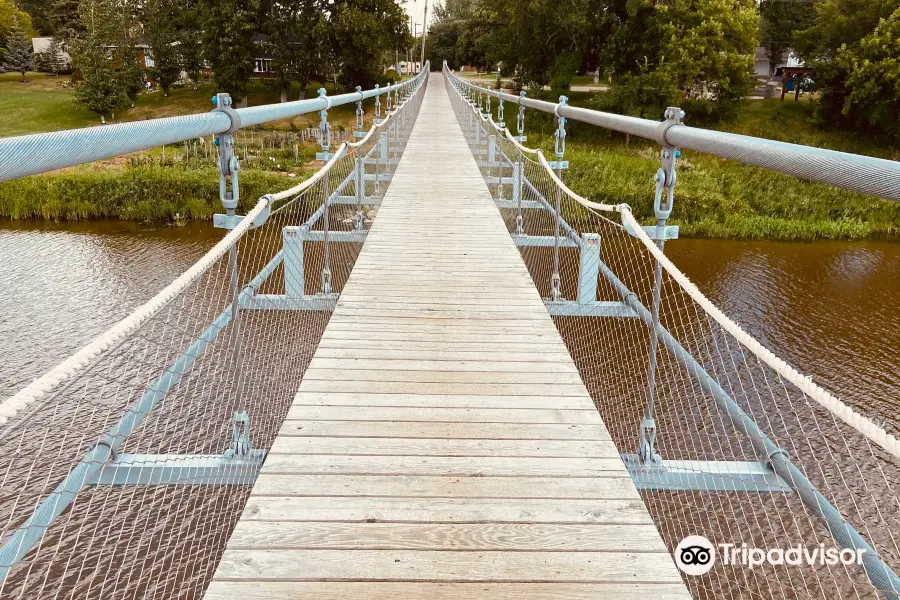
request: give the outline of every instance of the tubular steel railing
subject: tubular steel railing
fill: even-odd
[[[555,103],[529,98],[525,94],[515,95],[475,85],[447,70],[448,77],[464,90],[509,102],[519,106],[655,141],[661,145],[688,149],[792,175],[797,177],[900,202],[900,162],[729,133],[687,126],[673,119],[660,122],[570,106],[563,101]]]
[[[205,113],[28,135],[0,139],[0,181],[8,180],[135,152],[205,136],[223,134],[229,131],[310,113],[404,91],[419,80],[415,78],[394,85],[332,96],[320,96],[314,99],[236,109],[231,113],[237,115],[237,120],[226,112],[217,110]]]

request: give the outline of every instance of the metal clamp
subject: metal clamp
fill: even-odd
[[[504,101],[501,94],[505,93],[505,89],[500,87],[500,95],[498,98],[498,109],[497,116],[498,124],[501,128],[505,127],[504,116]]]
[[[485,92],[486,104],[485,104],[487,116],[490,121],[493,121],[493,117],[491,111],[491,96]]]
[[[229,129],[218,135],[232,135],[242,127],[240,114],[236,110],[232,108],[232,99],[228,93],[219,93],[211,99],[215,107],[211,112],[220,112],[225,114],[229,117],[231,124]]]
[[[246,412],[236,412],[233,416],[233,425],[232,440],[230,448],[226,451],[225,455],[232,458],[243,458],[248,457],[252,449],[252,443],[250,435],[250,430],[251,426],[249,414]]]
[[[215,143],[219,150],[218,170],[220,177],[219,183],[220,195],[220,200],[228,215],[233,215],[239,203],[239,181],[238,174],[240,167],[239,162],[234,152],[234,139],[233,134],[241,128],[241,121],[240,116],[232,107],[232,99],[228,93],[219,93],[212,100],[215,107],[212,112],[220,112],[225,114],[229,117],[231,124],[229,129],[225,132],[216,135]]]
[[[657,432],[654,419],[650,418],[646,418],[641,421],[639,429],[639,447],[637,453],[642,464],[647,465],[655,464],[656,465],[662,464],[662,458],[655,450],[655,444]]]
[[[565,141],[566,135],[565,126],[567,119],[559,114],[559,109],[567,104],[568,100],[566,96],[559,96],[559,102],[554,109],[554,114],[556,115],[558,123],[558,127],[555,134],[555,152],[557,160],[561,162],[565,151]]]
[[[516,121],[517,131],[519,138],[517,141],[524,141],[525,111],[525,106],[521,104],[521,100],[526,97],[526,91],[520,92],[519,109]]]
[[[317,153],[316,160],[328,160],[331,158],[330,147],[332,139],[332,132],[330,124],[328,121],[328,111],[331,107],[331,99],[327,95],[327,90],[323,87],[318,90],[318,97],[326,100],[326,107],[319,111],[320,117],[320,142],[323,152]]]
[[[677,179],[675,168],[676,159],[680,158],[680,150],[666,142],[666,132],[672,127],[681,124],[681,120],[684,116],[684,112],[678,107],[668,107],[664,114],[666,120],[660,124],[657,130],[663,148],[661,152],[661,166],[655,176],[656,188],[654,198],[654,210],[656,218],[661,221],[669,218],[673,207],[674,199],[674,190]],[[663,193],[665,189],[667,202],[663,203]]]
[[[380,119],[381,115],[380,87],[377,83],[375,86],[375,116],[376,120]]]
[[[356,104],[356,125],[358,130],[362,131],[364,124],[363,115],[364,117],[363,104],[363,96],[361,86],[356,86],[355,91],[360,94],[360,98]]]

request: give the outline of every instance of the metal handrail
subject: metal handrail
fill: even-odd
[[[900,162],[754,137],[663,122],[575,107],[562,103],[554,103],[506,93],[475,85],[456,75],[445,66],[444,71],[452,81],[483,94],[532,109],[658,142],[662,145],[688,149],[780,172],[804,179],[900,202]]]
[[[0,182],[153,148],[167,144],[172,144],[195,138],[225,133],[231,129],[233,120],[224,112],[213,111],[204,113],[28,135],[0,139]],[[428,73],[423,69],[415,78],[394,85],[341,95],[237,109],[241,128],[315,112],[402,90],[413,85]]]

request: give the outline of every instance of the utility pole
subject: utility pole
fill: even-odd
[[[425,42],[427,27],[427,0],[425,0],[423,22],[423,29],[421,49],[421,56],[420,69],[424,68],[425,46]]]

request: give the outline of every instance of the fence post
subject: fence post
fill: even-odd
[[[662,276],[662,265],[657,261],[655,266],[653,296],[651,311],[647,404],[639,428],[638,458],[645,464],[661,463],[661,457],[655,452],[656,427],[653,415],[655,400],[655,387],[657,363],[659,315],[660,311]],[[676,182],[675,161],[680,155],[680,151],[666,142],[666,131],[671,127],[680,124],[684,112],[678,107],[668,107],[664,114],[665,118],[659,129],[659,141],[663,148],[661,152],[661,165],[655,176],[654,212],[657,219],[656,246],[663,251],[665,240],[665,225],[673,207],[674,189]],[[667,195],[664,202],[662,194]]]

